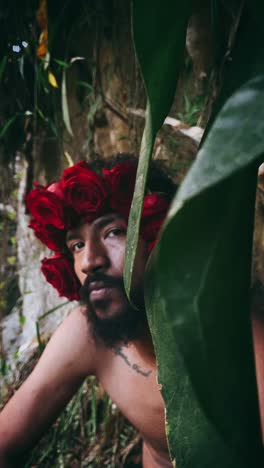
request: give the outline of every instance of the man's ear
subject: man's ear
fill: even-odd
[[[262,163],[259,167],[258,172],[258,176],[260,176],[264,175],[264,163]]]

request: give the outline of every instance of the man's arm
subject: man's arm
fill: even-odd
[[[33,372],[11,399],[0,414],[0,467],[12,467],[12,460],[26,453],[37,441],[60,413],[77,390],[87,375],[94,373],[95,369],[96,358],[93,340],[89,337],[89,333],[86,318],[80,308],[73,311],[66,319],[54,334],[47,346]]]

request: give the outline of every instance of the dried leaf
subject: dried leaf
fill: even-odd
[[[54,88],[58,88],[58,84],[56,78],[53,73],[49,70],[48,75],[48,80],[52,87],[53,86]]]
[[[62,108],[63,120],[66,127],[70,135],[73,136],[73,133],[70,120],[69,110],[67,96],[66,76],[66,71],[64,68],[63,72],[62,81]]]
[[[41,31],[39,39],[39,44],[36,51],[36,54],[38,58],[43,59],[45,58],[48,52],[48,24],[47,7],[46,0],[40,0],[40,4],[38,9],[36,13],[36,20],[38,25],[41,30]]]

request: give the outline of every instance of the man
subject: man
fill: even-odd
[[[86,162],[81,162],[65,170],[60,181],[45,187],[37,185],[27,196],[27,205],[32,217],[30,225],[39,239],[55,253],[42,261],[42,271],[49,282],[63,295],[71,299],[81,299],[81,305],[68,316],[52,337],[33,372],[9,402],[0,415],[0,467],[18,466],[16,460],[28,451],[57,417],[88,375],[95,375],[122,412],[141,433],[143,438],[143,468],[171,467],[165,434],[164,405],[157,380],[155,355],[145,313],[143,291],[144,270],[148,256],[156,241],[158,233],[167,211],[174,189],[172,182],[163,174],[153,169],[150,175],[143,207],[140,235],[132,284],[132,306],[126,297],[123,282],[127,222],[133,193],[136,169],[134,161],[124,161],[119,158],[111,169],[104,168],[99,174],[93,172]]]

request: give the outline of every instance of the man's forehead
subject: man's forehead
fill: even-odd
[[[88,222],[84,222],[73,228],[68,230],[66,234],[66,241],[70,240],[72,237],[79,233],[82,229],[92,227],[97,229],[101,229],[102,228],[106,225],[117,220],[125,220],[120,214],[116,213],[109,213],[95,219],[95,220]]]

